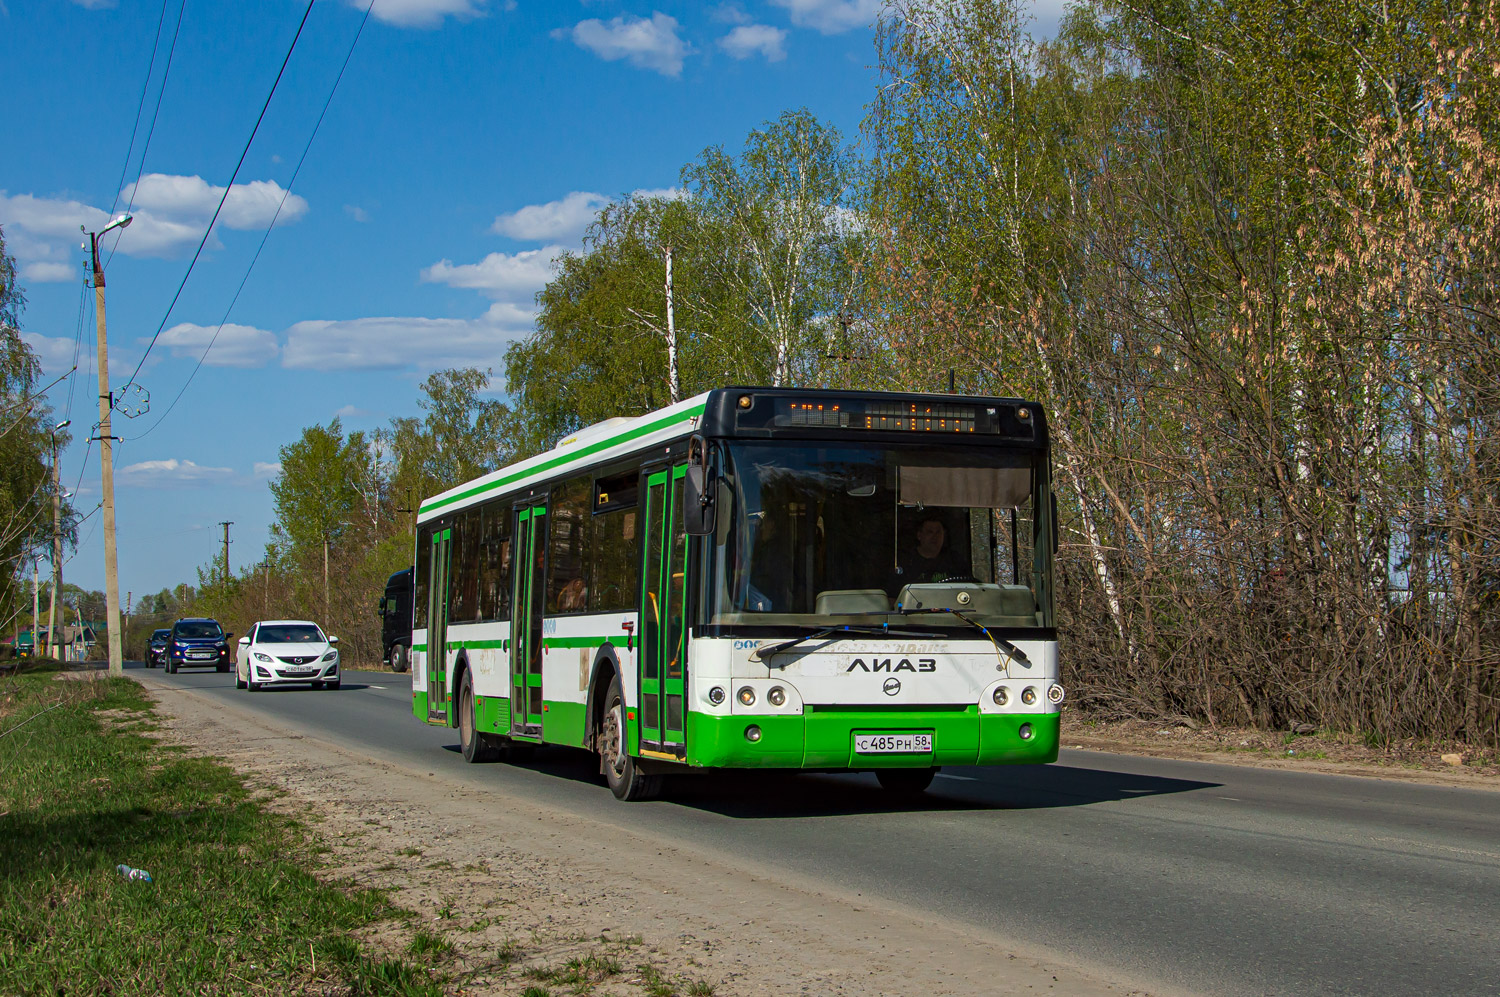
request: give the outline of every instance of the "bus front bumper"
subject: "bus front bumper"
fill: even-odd
[[[810,711],[800,715],[764,715],[740,714],[718,717],[691,712],[688,718],[688,763],[693,766],[739,768],[798,768],[866,770],[875,768],[1048,763],[1057,759],[1060,713],[1016,714],[980,713],[975,706],[965,711]],[[863,753],[856,751],[856,734],[930,734],[931,752]]]

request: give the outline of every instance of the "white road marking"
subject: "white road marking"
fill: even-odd
[[[977,778],[973,777],[960,776],[943,773],[938,773],[936,777],[940,778],[964,781],[979,781]]]

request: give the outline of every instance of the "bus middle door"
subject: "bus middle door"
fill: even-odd
[[[511,729],[514,736],[540,737],[542,732],[542,651],[545,577],[544,573],[547,538],[546,506],[543,501],[518,507],[516,513],[514,586],[511,637]]]
[[[426,554],[429,558],[431,584],[428,593],[428,628],[426,668],[428,713],[429,722],[449,722],[449,704],[446,636],[449,587],[449,562],[452,534],[451,528],[433,532],[431,548]]]
[[[645,553],[640,664],[641,714],[640,737],[642,752],[680,757],[685,753],[684,712],[686,661],[686,536],[680,510],[685,463],[648,474],[645,519]]]

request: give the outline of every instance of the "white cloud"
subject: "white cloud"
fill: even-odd
[[[519,240],[539,242],[574,242],[579,239],[600,210],[609,203],[609,198],[597,193],[574,191],[559,200],[537,205],[529,205],[511,213],[498,216],[492,226],[492,231]]]
[[[478,263],[456,265],[445,259],[421,271],[421,281],[480,291],[491,299],[530,303],[537,293],[552,277],[554,260],[563,252],[563,247],[550,245],[540,249],[511,254],[496,252],[488,255]]]
[[[22,331],[21,339],[33,350],[41,364],[44,372],[50,377],[60,376],[73,365],[76,345],[74,339],[62,337],[50,337]]]
[[[131,184],[120,194],[124,203],[135,193],[132,225],[105,236],[100,245],[107,245],[131,256],[172,257],[195,247],[226,188],[211,185],[199,177],[152,174],[142,178],[138,190]],[[23,264],[69,260],[80,239],[80,225],[89,231],[100,231],[111,219],[104,210],[72,199],[38,197],[31,194],[11,195],[0,189],[0,225],[6,229],[8,247]],[[254,181],[232,186],[217,224],[231,229],[252,230],[269,225],[286,191],[273,181]],[[295,222],[308,212],[308,202],[298,195],[288,195],[276,223]],[[13,230],[22,237],[10,246]]]
[[[114,8],[117,4],[117,0],[71,0],[76,5],[91,10],[96,10]]]
[[[221,327],[181,323],[161,332],[158,343],[170,348],[173,355],[197,360],[212,341],[213,345],[202,362],[209,366],[248,368],[261,367],[278,356],[279,348],[276,335],[272,332],[244,325],[227,323]]]
[[[242,230],[264,228],[275,218],[279,225],[300,219],[308,211],[308,201],[297,195],[289,194],[274,181],[255,181],[233,185],[225,199],[225,187],[212,185],[198,176],[149,174],[142,177],[138,185],[130,183],[121,193],[122,199],[135,204],[137,213],[154,214],[169,219],[206,223],[224,197],[219,222],[229,228]]]
[[[758,53],[764,56],[768,62],[778,62],[787,58],[784,44],[788,33],[786,30],[760,24],[741,24],[718,41],[718,46],[735,59],[744,60]]]
[[[341,419],[359,419],[373,417],[376,413],[359,407],[351,403],[343,406],[334,413],[335,417]]]
[[[236,476],[232,468],[201,466],[192,461],[170,458],[165,460],[153,460],[140,462],[126,466],[116,471],[116,482],[124,487],[167,488],[200,487],[234,482]]]
[[[752,18],[735,2],[727,2],[718,5],[710,11],[710,18],[716,22],[734,24],[748,24]]]
[[[22,270],[22,277],[29,283],[64,282],[82,279],[82,270],[75,265],[67,263],[37,261],[24,266]]]
[[[378,317],[337,321],[306,321],[295,324],[287,332],[282,362],[287,368],[324,370],[433,369],[449,366],[501,367],[507,345],[531,331],[535,313],[507,303],[497,303],[478,319],[439,319],[416,317]]]
[[[445,17],[452,16],[458,19],[469,19],[482,15],[485,11],[486,0],[374,0],[371,16],[386,23],[401,27],[434,28],[439,26]],[[345,0],[350,6],[363,10],[368,4],[368,0]],[[507,3],[506,10],[512,6]]]
[[[360,223],[366,223],[370,221],[370,215],[365,209],[356,205],[345,204],[343,207],[343,212],[353,220]]]
[[[266,462],[256,461],[253,466],[253,477],[259,480],[263,480],[275,477],[281,473],[282,465],[280,462]]]
[[[796,26],[813,28],[826,35],[838,34],[857,28],[868,27],[874,23],[883,0],[771,0],[771,4],[787,9],[791,22]]]
[[[582,21],[569,31],[554,32],[555,36],[571,37],[575,44],[590,51],[607,61],[628,60],[631,65],[674,77],[681,74],[684,57],[693,50],[677,33],[679,25],[675,18],[660,12],[654,12],[650,19],[629,15],[620,15],[606,22],[596,18]]]

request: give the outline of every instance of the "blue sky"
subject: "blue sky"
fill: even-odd
[[[7,94],[5,152],[0,162],[0,222],[29,299],[21,327],[52,381],[72,368],[80,328],[79,370],[49,391],[60,418],[72,418],[75,442],[61,454],[63,477],[83,513],[100,501],[98,454],[84,442],[97,419],[92,298],[83,296],[79,224],[95,230],[130,202],[136,221],[105,239],[111,381],[117,386],[133,373],[151,398],[149,413],[115,422],[120,587],[139,596],[186,580],[221,549],[218,522],[230,519],[234,568],[260,560],[274,513],[268,487],[280,449],[306,426],[340,417],[347,428],[369,430],[416,409],[417,385],[430,369],[461,364],[501,369],[505,347],[530,330],[535,298],[557,253],[575,247],[597,207],[630,191],[671,189],[682,166],[711,144],[738,152],[748,131],[789,108],[806,107],[854,141],[875,84],[872,22],[880,0],[775,0],[704,4],[615,0],[377,0],[294,186],[291,178],[364,15],[367,0],[318,0],[207,245],[174,309],[167,309],[228,181],[307,5],[293,0],[0,0],[0,92]],[[98,513],[84,523],[64,580],[104,589]],[[207,349],[274,216],[276,223],[216,343]],[[1061,2],[1042,0],[1036,27],[1049,31]],[[174,29],[177,42],[163,88],[163,70]],[[159,20],[162,38],[147,86]]]

